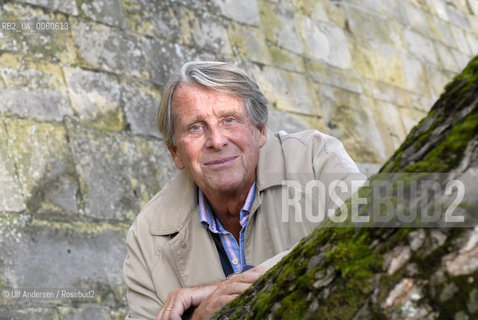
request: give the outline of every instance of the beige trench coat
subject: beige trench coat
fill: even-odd
[[[197,187],[183,170],[150,201],[136,218],[127,235],[128,253],[124,263],[124,278],[128,289],[127,296],[129,307],[128,319],[154,319],[170,291],[176,288],[199,285],[225,279],[215,244],[207,230],[200,224],[197,200]],[[293,197],[295,193],[284,187],[284,181],[298,181],[302,184],[314,179],[327,183],[335,179],[345,180],[349,185],[351,180],[364,180],[356,165],[348,155],[340,142],[334,138],[315,131],[306,131],[294,134],[287,134],[283,132],[268,136],[267,143],[261,148],[256,180],[257,188],[248,224],[245,230],[245,254],[247,265],[258,265],[277,254],[290,248],[302,238],[310,233],[320,222],[304,217],[304,213],[296,212],[294,206],[288,206],[284,198]],[[335,206],[327,195],[326,207],[330,208]],[[302,209],[306,200],[301,199]],[[315,201],[313,207],[318,210]]]

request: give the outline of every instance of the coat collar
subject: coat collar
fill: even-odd
[[[153,211],[146,215],[150,217],[150,233],[154,235],[167,235],[177,233],[182,229],[190,216],[198,212],[197,187],[196,185],[183,169],[171,180],[167,184],[146,206],[142,211]],[[284,157],[278,136],[268,134],[267,142],[260,150],[259,162],[256,171],[256,195],[266,189],[273,186],[282,184],[282,181],[286,179],[284,171]]]

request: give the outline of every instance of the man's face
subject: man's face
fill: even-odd
[[[180,85],[175,91],[172,98],[172,112],[174,120],[174,129],[176,140],[176,146],[170,146],[169,150],[178,169],[185,169],[204,193],[215,192],[226,194],[234,194],[240,192],[247,192],[255,179],[255,171],[259,158],[259,150],[264,144],[266,140],[265,127],[257,128],[252,122],[248,115],[243,99],[233,95],[219,92],[196,85]]]

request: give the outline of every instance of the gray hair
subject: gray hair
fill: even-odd
[[[165,140],[167,145],[175,145],[174,126],[174,120],[172,114],[172,97],[176,88],[181,84],[192,84],[196,83],[213,90],[236,95],[244,100],[248,114],[254,125],[258,127],[266,125],[268,118],[268,101],[256,83],[241,69],[230,63],[205,61],[196,61],[186,63],[176,72],[170,76],[164,88],[158,112],[157,125]]]

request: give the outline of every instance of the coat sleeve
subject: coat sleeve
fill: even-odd
[[[126,319],[150,319],[154,320],[162,305],[162,303],[158,297],[151,277],[151,271],[144,253],[145,249],[138,240],[138,226],[135,221],[128,232],[127,239],[127,255],[123,265],[123,272],[124,278],[127,288],[127,298],[129,309]]]

